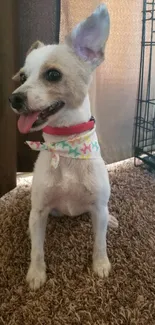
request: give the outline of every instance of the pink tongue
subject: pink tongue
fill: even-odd
[[[36,113],[32,113],[28,115],[21,115],[18,120],[18,128],[21,134],[22,132],[23,134],[28,133],[32,126],[35,121],[36,121],[39,114],[39,112],[34,112]]]

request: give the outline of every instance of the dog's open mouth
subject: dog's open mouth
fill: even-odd
[[[49,116],[56,114],[59,110],[63,108],[65,104],[63,101],[56,101],[58,102],[54,102],[52,105],[41,111],[31,112],[29,112],[25,114],[20,115],[18,122],[18,128],[21,133],[28,133],[30,130],[31,129],[38,127],[39,127],[46,122]]]

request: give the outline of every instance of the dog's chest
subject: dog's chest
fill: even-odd
[[[85,188],[83,184],[77,183],[79,182],[75,183],[70,179],[67,180],[71,183],[69,184],[67,186],[63,180],[59,185],[55,186],[54,191],[52,190],[48,193],[49,197],[49,200],[51,204],[51,207],[56,209],[62,213],[68,215],[74,216],[89,211],[89,208],[92,203],[92,193],[90,193],[88,189]]]
[[[41,192],[46,204],[50,205],[52,209],[58,209],[61,213],[69,215],[78,215],[84,212],[89,211],[90,206],[95,202],[99,192],[103,186],[103,180],[101,181],[101,173],[99,178],[97,177],[96,172],[97,168],[94,168],[92,161],[88,160],[73,159],[61,157],[60,159],[59,166],[55,169],[50,165],[51,159],[50,154],[46,152],[42,152],[36,164],[33,187],[40,189]]]
[[[85,166],[81,167],[81,163],[79,161],[79,167],[75,165],[77,165],[77,161],[70,161],[69,165],[64,165],[61,160],[58,170],[53,173],[52,179],[53,184],[47,194],[51,203],[52,208],[58,209],[61,213],[69,215],[78,215],[89,210],[89,206],[93,203],[93,201],[95,194],[93,190],[93,186],[90,184],[91,180],[89,173]]]

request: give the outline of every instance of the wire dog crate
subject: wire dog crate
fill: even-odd
[[[155,0],[143,0],[142,23],[142,33],[141,52],[140,69],[139,80],[138,95],[136,113],[134,133],[134,144],[133,142],[134,149],[135,165],[137,166],[139,160],[147,164],[151,169],[155,169]]]

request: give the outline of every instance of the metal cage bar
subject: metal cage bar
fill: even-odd
[[[135,164],[137,167],[137,159],[142,161],[148,165],[155,170],[155,76],[153,76],[153,71],[155,71],[155,0],[150,1],[146,0],[143,0],[142,23],[142,34],[141,49],[140,68],[139,79],[138,94],[136,112],[135,122],[134,129],[134,141],[133,145],[134,149]]]

